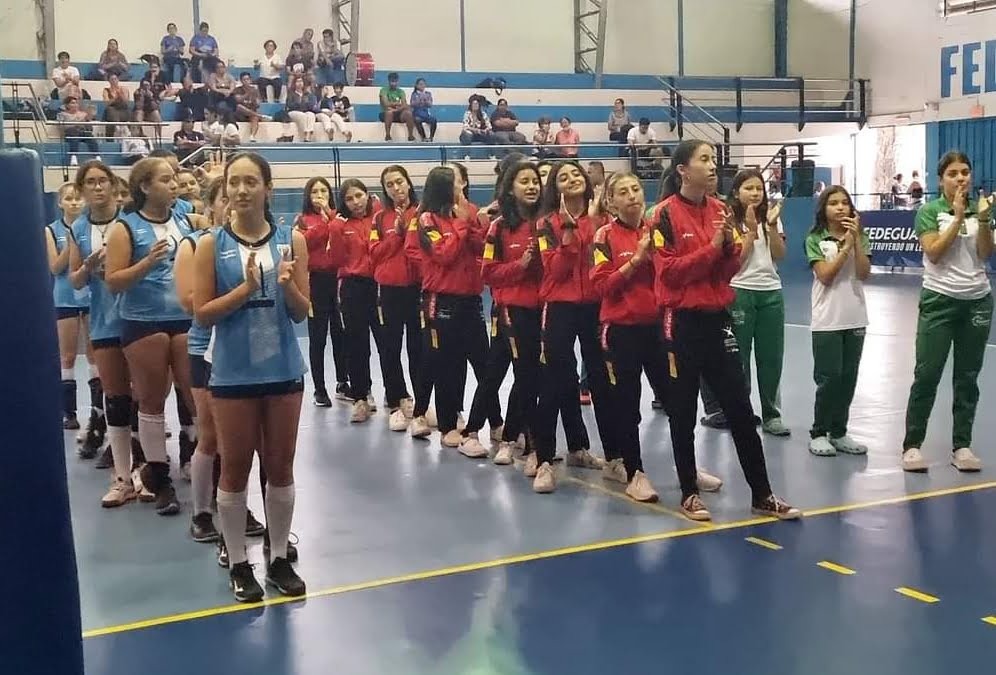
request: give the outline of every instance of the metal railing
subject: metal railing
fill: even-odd
[[[730,132],[729,128],[699,104],[689,98],[677,88],[675,77],[658,77],[657,80],[663,85],[668,95],[669,129],[676,133],[679,139],[684,139],[686,126],[691,128],[693,133],[698,137],[709,141],[716,146],[719,164],[724,165],[729,162]],[[706,122],[698,122],[686,113],[686,108],[693,110],[697,116],[705,118]]]
[[[25,82],[2,80],[0,84],[0,104],[7,104],[12,109],[4,110],[3,121],[10,121],[13,134],[13,144],[20,147],[23,143],[22,134],[29,134],[32,140],[27,142],[38,144],[44,143],[49,137],[45,126],[46,119],[44,106],[30,82]]]

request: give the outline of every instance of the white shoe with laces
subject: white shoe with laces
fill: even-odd
[[[973,453],[971,449],[966,447],[956,450],[952,455],[951,464],[958,470],[962,472],[977,472],[982,470],[981,460]]]
[[[474,459],[486,457],[490,454],[488,449],[483,446],[475,432],[463,438],[458,451],[465,456]]]
[[[504,425],[503,425],[490,429],[490,437],[493,442],[499,442],[502,440],[502,436],[504,428]]]
[[[607,462],[602,469],[602,479],[619,483],[624,485],[628,485],[629,481],[622,458],[617,458]]]
[[[399,408],[391,412],[389,419],[389,430],[396,432],[404,432],[408,427],[408,420],[401,409]]]
[[[432,432],[432,428],[428,424],[424,416],[415,418],[412,420],[409,431],[412,437],[418,439],[424,439],[430,436]]]
[[[720,478],[709,473],[704,470],[700,469],[697,472],[697,479],[696,481],[698,489],[705,492],[716,492],[720,490],[724,482]]]
[[[646,502],[653,503],[659,501],[659,496],[651,483],[643,471],[638,470],[628,484],[625,493],[632,499],[638,502]]]
[[[538,470],[538,459],[536,453],[534,452],[528,455],[524,463],[523,470],[524,475],[529,478],[533,478],[536,477]]]
[[[354,402],[350,420],[351,423],[364,423],[369,420],[371,412],[367,401],[361,400]]]
[[[556,487],[556,480],[553,468],[549,462],[545,462],[538,467],[536,476],[533,481],[533,491],[540,494],[546,494],[554,492]]]
[[[459,448],[463,440],[463,436],[458,430],[454,429],[446,433],[441,439],[441,443],[444,447],[453,448]]]
[[[103,497],[101,501],[101,506],[105,508],[112,508],[121,506],[131,501],[135,500],[138,496],[132,483],[116,477],[113,481],[109,490]]]
[[[511,443],[505,442],[501,442],[498,450],[492,462],[496,465],[503,466],[509,465],[513,463],[514,447]]]
[[[566,466],[598,470],[602,469],[605,465],[604,459],[593,456],[587,449],[583,449],[573,452],[569,452],[566,461]]]
[[[922,454],[919,448],[913,447],[905,450],[902,455],[902,467],[903,471],[921,473],[927,472],[929,466]]]

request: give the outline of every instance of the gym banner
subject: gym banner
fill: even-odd
[[[888,210],[884,211],[862,211],[860,215],[862,226],[869,238],[871,247],[871,265],[882,267],[923,267],[922,250],[915,231],[916,210]]]

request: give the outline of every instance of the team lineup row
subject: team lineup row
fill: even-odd
[[[772,492],[745,378],[753,345],[765,432],[787,435],[777,405],[785,312],[775,263],[785,252],[776,206],[769,209],[761,175],[747,170],[737,176],[727,205],[715,198],[715,151],[707,142],[685,141],[675,149],[659,203],[648,211],[640,180],[619,172],[598,189],[576,161],[554,164],[545,185],[535,164],[514,157],[502,163],[493,204],[480,211],[467,200],[465,175],[457,164],[431,170],[419,202],[404,167],[390,166],[382,173],[383,204],[377,204],[360,180],[343,181],[333,210],[331,185],[319,177],[307,183],[302,214],[291,228],[276,223],[269,212],[270,168],[260,156],[245,152],[230,159],[206,193],[207,217],[178,196],[176,168],[167,157],[136,163],[129,180],[130,206],[120,210],[113,174],[97,161],[80,166],[75,184],[59,192],[66,218],[49,226],[60,328],[79,317],[80,300],[64,305],[75,289],[89,289],[89,337],[102,391],[91,400],[102,401],[115,477],[103,505],[118,506],[145,494],[163,515],[179,512],[166,452],[164,405],[172,383],[197,420],[181,433],[197,443],[189,462],[194,501],[191,534],[200,542],[218,538],[211,510],[216,499],[222,555],[237,600],[256,601],[264,594],[246,560],[246,488],[254,454],[259,452],[266,514],[266,581],[286,595],[302,595],[306,587],[291,565],[297,552],[287,546],[294,505],[293,462],[306,368],[292,325],[308,318],[312,335],[322,328],[315,400],[324,381],[324,323],[341,320],[344,356],[337,394],[353,400],[353,423],[365,422],[371,413],[370,335],[377,345],[391,429],[423,438],[431,434],[429,400],[435,390],[437,423],[444,445],[476,459],[491,455],[477,435],[487,421],[499,446],[493,462],[510,465],[521,435],[524,439],[524,471],[538,493],[552,492],[557,416],[567,435],[569,465],[600,470],[636,501],[657,501],[658,494],[643,470],[638,429],[642,373],[646,373],[668,413],[683,514],[696,521],[711,518],[699,492],[720,489],[721,481],[696,467],[694,437],[700,382],[713,392],[731,429],[756,512],[788,520],[802,515]],[[977,233],[992,217],[988,199],[966,208],[972,173],[967,157],[952,154],[940,173],[946,196],[923,208],[917,222],[928,260],[921,317],[917,364],[903,455],[904,469],[925,470],[919,448],[952,334],[970,325],[983,336],[975,371],[956,372],[955,467],[977,471],[980,463],[969,448],[979,371],[993,305],[984,266],[993,242]],[[847,191],[835,186],[822,193],[805,251],[813,269],[813,336],[817,399],[810,451],[818,455],[867,451],[845,434],[867,317],[861,283],[869,271],[866,240]],[[593,457],[580,412],[575,342],[579,343],[605,459]],[[478,382],[466,424],[459,424],[468,363]],[[515,377],[504,420],[497,394],[510,363]],[[494,300],[490,342],[480,299],[486,283]],[[406,332],[413,401],[405,382],[400,350]],[[132,448],[132,400],[137,401],[137,448]],[[966,287],[966,269],[978,283],[979,266],[985,286]]]

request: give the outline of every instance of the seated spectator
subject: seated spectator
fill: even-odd
[[[292,43],[290,51],[286,59],[286,69],[290,76],[302,75],[310,71],[313,66],[313,62],[305,58],[303,44],[297,40]]]
[[[597,160],[589,162],[589,163],[587,172],[593,187],[597,188],[604,185],[606,179],[605,170],[603,162]]]
[[[503,98],[498,100],[496,109],[492,114],[490,120],[496,143],[501,144],[523,145],[527,143],[525,135],[515,130],[519,123],[516,115],[509,109],[507,100]]]
[[[183,56],[186,45],[184,39],[177,34],[177,28],[176,23],[167,23],[167,33],[161,40],[160,48],[163,68],[166,78],[166,84],[171,85],[173,81],[181,82],[187,73],[188,62]],[[178,66],[180,71],[179,77],[174,80],[175,71]]]
[[[241,85],[234,90],[233,95],[235,106],[235,121],[240,122],[248,122],[250,131],[250,142],[256,142],[261,119],[266,118],[259,113],[261,101],[258,88],[253,84],[251,74],[243,71],[240,75]]]
[[[170,81],[158,62],[153,61],[150,65],[150,69],[142,76],[142,81],[149,81],[152,85],[152,89],[159,98],[169,98],[172,94]]]
[[[628,133],[633,127],[629,113],[626,109],[624,100],[620,98],[615,99],[613,110],[608,118],[609,140],[621,143],[626,143],[628,138]]]
[[[334,140],[334,130],[345,136],[347,142],[351,142],[353,136],[350,115],[355,113],[350,103],[349,98],[343,95],[344,86],[342,82],[336,82],[333,86],[333,94],[322,99],[320,105],[321,111],[316,117],[317,121],[322,124],[330,140]]]
[[[379,119],[385,124],[385,141],[392,142],[391,129],[392,124],[396,122],[402,122],[406,124],[408,135],[408,141],[414,141],[414,119],[412,111],[406,99],[405,93],[399,86],[399,75],[395,72],[388,74],[388,85],[380,89],[379,98],[382,111],[379,115]]]
[[[323,86],[345,81],[344,72],[345,56],[336,42],[334,36],[334,32],[330,29],[325,29],[322,33],[323,39],[318,45],[316,64],[320,76],[319,81]]]
[[[314,130],[316,119],[316,114],[320,111],[319,102],[316,95],[312,92],[307,90],[305,81],[303,77],[295,77],[292,82],[290,90],[287,95],[285,107],[287,115],[296,126],[301,134],[303,141],[310,142],[314,140]]]
[[[55,87],[51,93],[51,99],[63,101],[71,95],[79,100],[90,99],[89,94],[82,90],[80,86],[81,75],[78,69],[71,65],[69,52],[63,51],[58,54],[58,65],[53,69],[51,78]]]
[[[120,80],[128,80],[129,62],[123,53],[119,51],[117,39],[110,39],[107,43],[107,49],[101,53],[97,67],[88,77],[88,79],[97,80],[106,80],[112,74],[116,75]]]
[[[286,68],[283,58],[276,54],[277,44],[271,38],[264,42],[264,54],[262,59],[257,59],[254,63],[255,68],[260,72],[256,83],[260,93],[261,101],[268,102],[267,87],[273,87],[273,101],[280,101],[282,86],[281,74]]]
[[[560,121],[560,128],[555,137],[555,143],[558,147],[556,150],[557,155],[564,158],[578,158],[580,139],[578,132],[571,127],[571,121],[569,117],[563,116]]]
[[[131,98],[127,91],[120,83],[117,74],[112,74],[107,77],[108,85],[103,92],[103,100],[105,104],[104,121],[109,123],[105,130],[106,138],[110,139],[114,138],[116,127],[114,123],[128,122],[131,116],[129,104]]]
[[[651,178],[659,175],[656,164],[663,158],[663,153],[658,145],[656,134],[650,126],[649,118],[644,117],[639,120],[639,126],[628,131],[628,146],[631,154],[632,168],[635,174],[644,178]]]
[[[208,94],[208,105],[219,113],[223,112],[221,108],[234,112],[236,105],[233,98],[234,91],[237,85],[233,76],[228,72],[226,64],[220,60],[216,60],[213,73],[208,76],[207,84]]]
[[[134,95],[135,106],[134,107],[134,120],[140,123],[144,122],[161,123],[160,105],[161,99],[154,89],[151,81],[143,79],[140,84]],[[159,137],[159,129],[157,126],[156,131],[156,136]]]
[[[415,82],[415,87],[411,95],[410,103],[416,130],[422,140],[432,142],[437,130],[438,120],[432,113],[433,100],[431,92],[426,89],[426,80],[420,77]],[[429,124],[429,135],[427,139],[423,124]]]
[[[463,127],[459,139],[461,144],[468,145],[473,143],[490,144],[495,143],[489,118],[482,112],[480,96],[472,95],[469,99],[468,108],[463,115]]]
[[[200,22],[198,33],[192,37],[189,47],[190,57],[190,70],[193,81],[200,84],[211,71],[211,62],[218,57],[219,47],[216,39],[211,34],[208,22]]]
[[[79,99],[73,96],[68,96],[64,102],[64,109],[58,113],[57,120],[64,125],[61,128],[63,135],[68,147],[68,164],[75,167],[78,163],[77,155],[81,140],[90,151],[99,159],[97,143],[93,136],[92,126],[83,123],[93,120],[93,110],[84,110],[80,108]]]
[[[152,149],[149,139],[145,137],[142,127],[138,125],[127,126],[121,125],[116,133],[121,145],[121,152],[122,158],[127,164],[132,165],[138,161],[148,156]]]
[[[176,93],[177,103],[177,119],[181,121],[189,118],[195,121],[205,121],[205,111],[208,105],[207,90],[203,87],[194,88],[194,82],[189,72],[182,82],[182,88]]]
[[[173,139],[174,151],[178,158],[181,162],[207,143],[205,137],[201,132],[194,131],[194,126],[193,119],[188,117],[182,120],[180,130],[174,133]],[[192,163],[198,165],[205,161],[205,157],[203,153],[192,160]]]
[[[553,144],[555,137],[551,130],[551,120],[544,116],[539,118],[536,131],[533,136],[533,143],[534,149],[532,155],[541,159],[554,155],[554,151],[549,147]]]
[[[241,135],[238,126],[235,122],[233,112],[223,106],[220,111],[206,110],[206,122],[203,126],[205,135],[208,142],[223,149],[227,147],[237,147],[241,142]]]
[[[297,40],[301,46],[301,52],[306,71],[310,71],[314,69],[315,63],[314,31],[310,28],[306,28]]]

